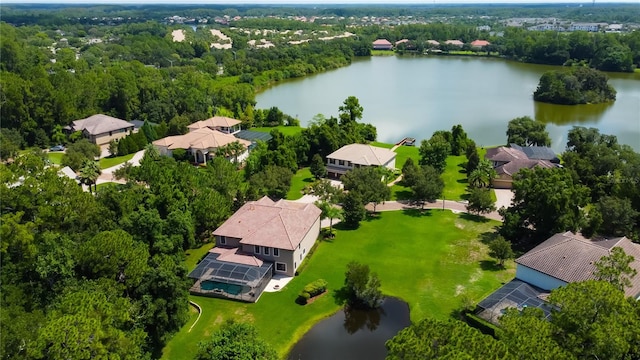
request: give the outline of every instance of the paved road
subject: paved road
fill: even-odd
[[[119,164],[109,168],[102,169],[102,173],[97,181],[97,185],[98,184],[109,182],[119,183],[123,184],[127,182],[115,179],[113,175],[113,172],[124,165],[126,163],[130,163],[134,166],[139,166],[142,158],[144,154],[144,150],[140,151],[135,153],[133,157],[128,161],[124,163]]]
[[[376,205],[376,211],[395,211],[409,209],[419,209],[420,206],[411,204],[407,201],[386,201],[385,203]],[[452,211],[456,213],[462,213],[467,212],[466,208],[466,204],[453,201],[444,201],[444,208]],[[437,200],[436,202],[430,203],[426,203],[424,206],[425,209],[443,209],[443,200]],[[502,216],[495,211],[482,216],[498,221],[502,221]],[[373,211],[373,205],[369,203],[366,207],[368,210]]]

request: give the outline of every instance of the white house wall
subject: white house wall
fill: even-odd
[[[320,230],[320,218],[318,218],[311,227],[303,239],[298,247],[294,251],[293,257],[294,265],[294,273],[306,257],[318,238]]]
[[[516,274],[516,278],[545,290],[552,290],[559,287],[565,286],[567,283],[563,281],[540,272],[531,268],[524,266],[520,264],[517,264]]]

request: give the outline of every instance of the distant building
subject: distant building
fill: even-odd
[[[485,40],[475,40],[469,44],[473,48],[482,48],[491,44],[489,42]]]
[[[605,25],[607,24],[593,23],[573,23],[569,26],[568,30],[571,31],[582,31],[595,32],[599,31],[601,25]]]
[[[409,40],[407,39],[401,39],[403,40],[399,40],[395,42],[395,46],[397,46],[401,44],[405,44],[409,43]]]
[[[491,29],[491,27],[487,25],[481,25],[483,26],[478,26],[475,28],[479,31],[490,31]]]
[[[427,44],[430,44],[428,45],[435,47],[437,47],[441,44],[438,41],[434,40],[430,40],[432,39],[428,40],[427,39]]]
[[[373,42],[373,49],[376,50],[392,50],[393,46],[388,40],[384,39],[378,39]]]
[[[456,47],[461,47],[465,44],[462,41],[458,40],[447,40],[446,39],[445,44],[449,45],[458,46]]]

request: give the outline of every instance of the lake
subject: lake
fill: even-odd
[[[506,144],[506,132],[508,121],[516,117],[529,116],[546,123],[554,151],[564,151],[568,131],[574,125],[599,128],[601,133],[616,135],[620,141],[640,150],[640,74],[609,73],[610,83],[617,91],[617,100],[611,104],[565,106],[533,102],[533,93],[543,72],[561,67],[527,64],[493,58],[432,56],[428,57],[375,56],[367,59],[354,61],[350,66],[327,72],[284,82],[257,94],[257,107],[264,108],[276,106],[286,113],[299,118],[303,127],[316,115],[337,116],[338,108],[348,96],[356,96],[364,109],[362,122],[373,124],[378,129],[378,141],[394,143],[405,137],[413,137],[419,140],[428,139],[435,130],[450,130],[453,125],[462,124],[467,133],[480,146]]]
[[[409,308],[407,303],[394,298],[386,298],[380,308],[368,311],[356,310],[342,310],[330,317],[316,324],[293,348],[288,356],[288,360],[317,360],[338,359],[361,360],[383,360],[386,356],[385,342],[393,337],[401,330],[410,325]]]

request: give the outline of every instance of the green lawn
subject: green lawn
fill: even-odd
[[[337,230],[337,235],[332,241],[320,243],[304,270],[278,293],[263,293],[259,301],[254,304],[202,297],[190,297],[203,308],[203,315],[192,331],[187,332],[195,319],[195,314],[164,349],[163,359],[191,359],[199,341],[209,337],[228,318],[252,322],[261,336],[277,349],[280,356],[284,357],[297,340],[319,320],[339,310],[340,305],[335,302],[334,294],[343,284],[346,264],[354,259],[367,264],[380,276],[383,292],[388,295],[398,297],[408,302],[411,310],[411,320],[416,321],[426,317],[447,318],[461,305],[464,295],[477,302],[514,276],[514,267],[512,262],[508,264],[508,270],[496,269],[493,261],[488,258],[486,246],[479,241],[480,234],[491,231],[499,223],[492,221],[473,221],[465,215],[456,215],[448,211],[430,210],[422,213],[415,211],[382,212],[376,218],[363,222],[358,230]],[[327,279],[330,291],[309,305],[301,306],[295,303],[296,296],[305,285],[319,278]],[[187,261],[191,266],[195,264],[194,257],[201,258],[201,251],[192,251]]]
[[[289,200],[296,200],[302,197],[303,195],[302,191],[304,187],[310,184],[314,181],[314,178],[310,171],[309,167],[303,168],[297,171],[297,173],[293,176],[290,189],[288,193],[286,198]]]
[[[48,158],[51,163],[54,164],[60,165],[64,154],[63,152],[48,152],[47,155]]]
[[[465,165],[467,161],[465,154],[460,156],[449,156],[447,159],[445,170],[442,175],[445,185],[443,195],[447,200],[461,200],[465,198],[466,190],[468,183],[466,178]]]
[[[374,56],[391,56],[395,55],[395,52],[392,50],[371,50],[371,55]]]
[[[278,126],[276,127],[258,127],[252,128],[249,130],[255,131],[269,133],[273,130],[276,129],[278,130],[285,135],[289,135],[289,136],[298,134],[299,133],[303,130],[303,128],[298,126]]]
[[[109,157],[101,158],[99,161],[99,165],[101,169],[103,169],[111,167],[125,162],[131,159],[134,155],[134,153],[126,155],[117,157]]]
[[[195,249],[190,249],[185,252],[186,256],[185,264],[190,272],[195,268],[197,264],[214,245],[214,243],[206,243],[199,248]]]
[[[401,169],[408,158],[411,157],[416,165],[418,164],[420,159],[419,151],[419,147],[413,146],[400,146],[394,151],[397,153],[396,160],[396,168]]]

